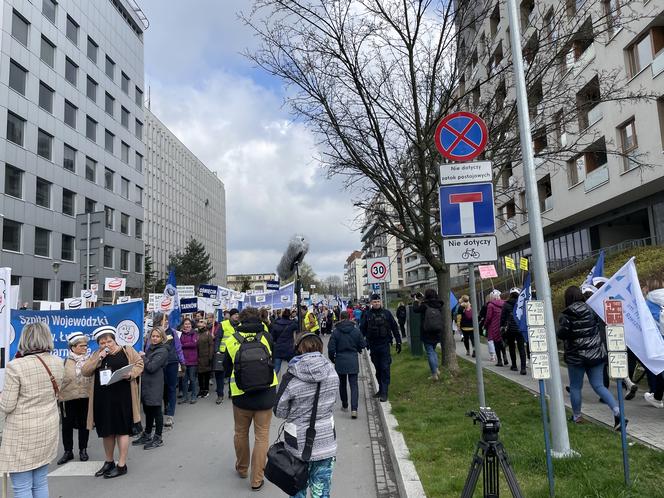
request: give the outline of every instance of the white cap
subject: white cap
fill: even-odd
[[[521,293],[521,289],[517,287],[512,287],[510,290],[510,294],[515,293],[519,294]]]
[[[109,334],[113,335],[114,340],[115,339],[117,332],[116,328],[112,326],[108,325],[103,326],[99,327],[98,328],[94,330],[92,335],[94,340],[98,342],[100,337],[105,334]]]
[[[595,286],[588,284],[583,284],[580,288],[581,292],[584,294],[588,292],[590,292],[594,294],[598,290]]]
[[[592,285],[596,287],[600,283],[604,283],[608,282],[609,279],[605,277],[595,277],[593,278],[592,279]]]
[[[77,342],[78,342],[84,339],[87,344],[88,340],[88,339],[86,335],[81,332],[73,332],[66,336],[66,337],[68,344],[73,345]]]
[[[491,292],[491,296],[492,295],[499,297],[502,295],[501,291],[497,289],[493,289]]]

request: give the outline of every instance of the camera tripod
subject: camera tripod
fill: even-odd
[[[500,490],[499,479],[499,465],[505,475],[508,486],[512,494],[513,498],[524,498],[517,481],[513,470],[509,461],[507,453],[503,445],[497,438],[497,434],[495,434],[495,439],[487,440],[483,437],[478,443],[462,493],[460,498],[472,498],[476,488],[477,483],[480,473],[484,470],[483,478],[484,498],[498,498]]]

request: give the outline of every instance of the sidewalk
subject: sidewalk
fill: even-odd
[[[644,389],[640,388],[633,400],[625,401],[625,416],[630,420],[627,429],[628,435],[634,439],[646,445],[664,451],[664,409],[658,409],[646,403],[643,398]],[[582,413],[586,417],[613,427],[613,415],[606,405],[601,403],[585,377],[582,395]],[[518,372],[511,371],[508,367],[496,367],[493,362],[488,361],[489,354],[487,345],[483,342],[478,351],[481,355],[483,367],[516,383],[535,393],[539,393],[538,381],[532,379],[528,368],[528,375],[522,375]],[[462,342],[455,340],[457,355],[463,359],[475,363],[475,359],[466,355],[465,349]],[[561,373],[563,385],[569,385],[567,369],[561,365]],[[617,397],[616,384],[612,380],[609,390]],[[565,391],[564,395],[566,407],[571,408],[569,395]],[[487,404],[491,407],[491,391],[486,391]]]

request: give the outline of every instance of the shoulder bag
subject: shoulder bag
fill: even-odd
[[[319,381],[315,394],[309,426],[306,431],[306,437],[301,459],[292,454],[285,446],[284,441],[278,441],[272,445],[268,451],[265,471],[265,477],[289,496],[293,496],[307,487],[309,475],[309,463],[316,434],[315,426],[321,385]]]
[[[57,382],[51,371],[42,358],[37,354],[33,355],[38,359],[46,370],[52,384],[52,385],[56,398],[57,399],[59,395],[59,388],[57,384]]]

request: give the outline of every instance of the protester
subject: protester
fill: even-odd
[[[224,354],[226,353],[226,341],[235,333],[235,329],[239,324],[239,311],[234,308],[223,314],[228,317],[221,322],[221,326],[215,337],[214,352],[218,351]],[[225,378],[230,377],[230,371],[219,370],[215,370],[215,381],[217,398],[215,403],[219,405],[223,403]],[[230,389],[229,391],[229,398],[230,396]]]
[[[441,343],[444,331],[444,304],[434,289],[426,289],[422,301],[416,298],[413,304],[413,312],[422,315],[420,330],[420,337],[425,348],[431,373],[429,379],[435,381],[439,380],[440,372],[438,366],[438,355],[436,349],[438,344]]]
[[[406,327],[405,327],[407,316],[407,310],[405,304],[402,302],[400,302],[397,308],[396,313],[396,317],[398,322],[402,337],[406,337]]]
[[[497,361],[496,366],[509,365],[500,325],[502,312],[504,301],[502,300],[500,291],[494,290],[489,294],[486,315],[484,323],[487,331],[487,339],[489,343],[493,345],[495,355],[489,361]]]
[[[348,400],[347,383],[350,387],[350,400],[351,418],[356,419],[358,415],[359,395],[358,384],[359,364],[358,355],[366,346],[364,339],[357,325],[349,319],[349,314],[346,310],[340,313],[340,320],[333,330],[328,345],[328,355],[334,366],[339,378],[339,389],[343,412],[348,409]]]
[[[402,346],[398,326],[391,312],[383,308],[381,299],[378,294],[371,294],[370,308],[362,314],[360,322],[360,329],[368,344],[371,360],[375,367],[379,388],[373,397],[378,397],[382,403],[388,400],[388,391],[390,382],[391,346],[393,336],[396,343],[396,353],[400,354]]]
[[[305,333],[297,340],[297,355],[289,364],[288,369],[281,383],[274,408],[274,413],[277,417],[285,419],[285,436],[286,448],[297,458],[302,459],[302,454],[305,447],[306,436],[316,401],[315,436],[308,461],[309,473],[308,486],[296,493],[295,498],[306,498],[309,489],[312,497],[329,497],[333,470],[336,459],[337,445],[333,413],[339,379],[332,365],[323,355],[323,340],[315,334]]]
[[[459,301],[459,305],[457,309],[456,321],[457,325],[461,332],[465,349],[466,349],[466,356],[470,356],[470,345],[472,344],[473,349],[472,353],[472,357],[476,356],[474,336],[474,330],[472,318],[472,309],[469,296],[463,295]]]
[[[601,399],[611,409],[614,416],[614,429],[618,430],[620,426],[619,408],[617,403],[609,390],[604,387],[602,380],[602,372],[607,359],[607,352],[600,335],[600,319],[586,303],[579,287],[571,286],[566,289],[564,297],[566,307],[561,314],[557,336],[564,342],[564,360],[567,365],[570,382],[570,395],[573,414],[571,420],[576,423],[583,423],[581,411],[582,401],[581,393],[584,374],[588,377],[591,386]]]
[[[304,327],[304,331],[317,334],[320,334],[320,327],[318,321],[314,312],[308,309],[307,305],[302,305],[303,323]]]
[[[88,337],[81,332],[74,332],[66,336],[69,348],[68,356],[64,362],[64,376],[59,396],[61,413],[62,433],[64,452],[63,456],[58,460],[57,464],[62,465],[74,459],[73,448],[73,432],[76,428],[78,432],[78,439],[79,457],[81,461],[88,461],[87,447],[89,438],[89,432],[86,426],[87,422],[88,404],[89,393],[92,386],[91,379],[82,375],[81,369],[83,365],[90,357],[88,350]]]
[[[265,331],[256,308],[247,307],[240,314],[240,323],[236,328],[236,332],[226,340],[227,355],[225,361],[225,370],[231,372],[230,386],[233,405],[234,425],[234,444],[236,456],[235,470],[242,479],[249,476],[249,464],[251,460],[250,478],[252,490],[258,491],[264,486],[264,472],[269,442],[269,430],[276,393],[277,377],[272,364],[272,340],[269,333]],[[250,456],[249,430],[253,422],[254,428],[254,441],[253,454]]]
[[[501,336],[508,346],[511,362],[511,366],[510,370],[515,371],[519,370],[516,364],[516,348],[518,348],[520,363],[520,375],[526,375],[526,355],[524,338],[514,318],[513,311],[521,291],[518,287],[513,287],[510,291],[509,299],[503,303],[500,320]]]
[[[279,375],[283,361],[287,363],[292,359],[295,354],[294,339],[297,332],[297,323],[291,320],[291,310],[287,308],[282,311],[281,315],[272,326],[272,336],[274,343],[273,361],[275,373]]]
[[[164,330],[166,339],[165,343],[168,353],[168,360],[164,370],[164,377],[163,396],[165,408],[164,426],[169,427],[173,426],[177,397],[178,373],[181,364],[185,363],[179,336],[176,330],[172,329],[168,325],[167,317],[158,311],[153,318],[153,325]]]
[[[359,324],[361,320],[363,312],[362,307],[361,309],[360,305],[356,305],[354,309],[352,310],[353,316],[354,321]]]
[[[198,397],[206,399],[209,395],[209,390],[212,367],[212,360],[214,353],[214,339],[212,335],[207,321],[203,319],[198,321],[197,326],[197,331],[198,337],[197,341],[198,363],[198,376],[199,392]]]
[[[120,347],[116,341],[116,329],[111,326],[103,326],[93,330],[93,339],[98,343],[99,348],[82,367],[82,374],[89,377],[94,376],[94,385],[89,401],[87,427],[90,431],[94,426],[99,437],[103,439],[106,460],[103,466],[95,473],[95,477],[113,478],[127,474],[126,458],[129,444],[129,437],[133,432],[133,425],[141,421],[139,404],[138,385],[134,380],[141,376],[144,366],[143,359],[132,347]],[[123,379],[110,385],[109,381],[114,371],[132,364],[131,372],[125,375]],[[117,466],[114,461],[114,451],[117,444],[119,451],[119,456]]]
[[[16,358],[6,364],[4,389],[0,395],[0,409],[5,418],[0,451],[0,472],[10,474],[15,498],[48,497],[48,464],[57,456],[59,419],[57,400],[64,373],[64,364],[58,357],[51,354],[54,348],[53,339],[49,327],[41,321],[24,327],[20,336]]]
[[[145,431],[131,444],[135,446],[144,445],[145,450],[153,449],[163,445],[162,435],[163,431],[163,424],[162,397],[164,381],[164,368],[167,364],[169,353],[166,344],[166,335],[160,328],[156,327],[150,333],[149,345],[146,352],[142,353],[144,364],[141,387],[141,400],[146,422]],[[155,424],[155,433],[153,438],[151,429]]]
[[[183,351],[185,368],[182,392],[182,399],[177,403],[181,404],[185,403],[196,404],[198,393],[199,388],[198,383],[198,334],[194,329],[192,320],[185,317],[180,326],[181,335],[180,339]]]

